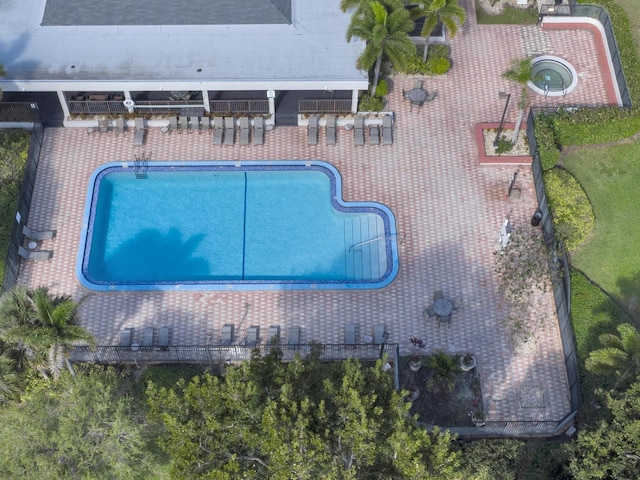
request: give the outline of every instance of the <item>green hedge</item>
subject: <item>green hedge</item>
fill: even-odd
[[[561,110],[555,117],[554,127],[560,145],[579,145],[605,143],[630,137],[640,130],[640,109],[622,109],[618,107],[607,107],[596,109],[581,109],[574,111]]]
[[[422,54],[420,50],[411,58],[407,62],[406,68],[401,73],[413,75],[417,74],[424,75],[441,75],[447,73],[451,67],[451,62],[449,58],[450,50],[447,45],[432,44],[428,48],[428,54],[426,63],[422,61]]]
[[[594,213],[590,202],[584,190],[577,180],[566,170],[555,168],[544,173],[543,177],[549,205],[553,215],[553,220],[557,238],[561,240],[569,251],[575,250],[592,233],[594,225]]]
[[[543,170],[549,170],[557,165],[560,155],[560,151],[558,147],[559,143],[557,137],[556,128],[554,122],[554,115],[542,113],[536,117],[535,124],[535,135],[539,154]]]

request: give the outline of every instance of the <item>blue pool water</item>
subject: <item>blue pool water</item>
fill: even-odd
[[[383,205],[369,202],[347,203],[341,200],[341,180],[337,170],[325,162],[245,162],[237,164],[226,162],[195,162],[169,163],[149,163],[142,172],[132,163],[106,165],[93,173],[87,199],[78,265],[78,277],[83,285],[93,290],[165,290],[172,289],[211,290],[248,289],[361,289],[385,287],[395,278],[398,268],[395,222],[392,212]]]

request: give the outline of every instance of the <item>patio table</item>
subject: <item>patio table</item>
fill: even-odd
[[[425,101],[427,97],[428,93],[427,91],[421,88],[414,88],[406,93],[406,97],[410,100],[412,104],[422,105]]]
[[[433,305],[433,309],[438,317],[446,317],[452,314],[453,308],[453,304],[451,300],[444,298],[440,298],[435,301]]]

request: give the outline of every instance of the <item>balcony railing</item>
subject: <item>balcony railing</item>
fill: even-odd
[[[347,113],[351,112],[352,101],[348,99],[308,99],[299,101],[299,113]]]
[[[236,113],[269,114],[269,105],[268,100],[213,100],[209,102],[210,104],[210,110],[212,114]]]

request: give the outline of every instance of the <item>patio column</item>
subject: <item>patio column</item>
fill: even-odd
[[[275,114],[275,90],[267,90],[266,94],[267,96],[269,107],[269,114],[273,117]]]
[[[208,90],[203,90],[202,93],[203,102],[205,111],[206,113],[210,113],[210,105],[209,101]]]
[[[359,91],[356,89],[355,88],[352,92],[352,105],[351,109],[352,113],[357,113],[358,107],[358,97]]]
[[[68,119],[70,116],[70,112],[67,104],[66,99],[64,92],[60,91],[56,91],[57,95],[63,111],[64,117],[64,119]]]

